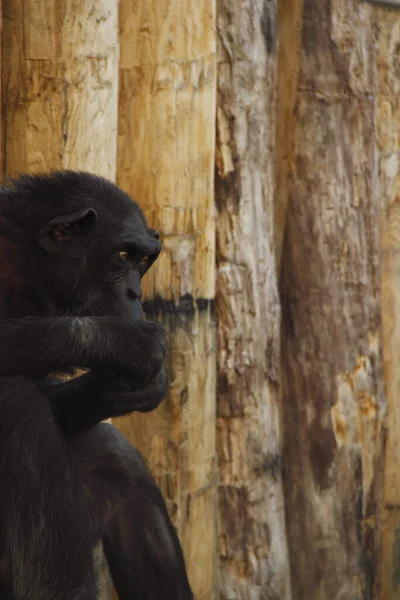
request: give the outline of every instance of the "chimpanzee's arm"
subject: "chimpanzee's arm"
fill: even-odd
[[[91,372],[79,377],[66,381],[44,380],[41,386],[48,398],[59,425],[66,436],[74,435],[95,425],[101,421],[108,418],[126,415],[135,410],[145,412],[152,410],[158,406],[165,394],[167,386],[167,376],[164,366],[153,380],[143,387],[138,388],[135,379],[124,378],[124,387],[121,387],[121,382],[116,378]]]
[[[42,377],[52,372],[72,367],[84,367],[96,370],[108,369],[136,376],[143,384],[152,380],[161,369],[166,349],[165,333],[161,326],[152,322],[113,317],[63,317],[59,318],[47,317],[23,317],[25,318],[0,321],[0,376],[21,374],[33,377]]]
[[[82,376],[66,381],[61,381],[46,379],[41,383],[41,387],[47,396],[58,423],[65,436],[74,435],[93,426],[108,417],[105,404],[104,391],[96,374],[91,372]]]

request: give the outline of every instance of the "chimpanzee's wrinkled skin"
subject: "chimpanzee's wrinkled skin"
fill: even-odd
[[[85,173],[57,172],[47,175],[19,177],[0,189],[0,600],[95,600],[97,591],[93,567],[93,545],[101,538],[119,600],[188,600],[192,597],[179,540],[169,519],[164,501],[140,454],[112,425],[98,423],[103,419],[156,408],[165,395],[167,383],[164,361],[166,350],[165,332],[159,324],[142,320],[141,279],[162,250],[157,232],[148,228],[141,211],[131,198],[107,180]],[[88,369],[85,375],[62,383],[50,375],[75,368]]]

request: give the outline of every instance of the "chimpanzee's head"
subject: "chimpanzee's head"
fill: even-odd
[[[159,255],[161,248],[158,233],[148,227],[142,212],[138,206],[129,196],[108,180],[88,173],[65,171],[43,175],[25,176],[12,180],[8,186],[3,186],[0,191],[0,237],[8,226],[10,233],[9,239],[18,239],[19,253],[18,273],[22,281],[22,289],[29,308],[24,312],[42,315],[55,314],[85,315],[92,316],[113,315],[141,318],[141,279]]]

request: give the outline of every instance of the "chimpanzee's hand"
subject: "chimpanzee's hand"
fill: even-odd
[[[167,391],[168,380],[164,365],[154,379],[147,385],[138,388],[138,382],[134,376],[116,376],[106,370],[101,370],[101,372],[91,371],[81,376],[65,381],[54,380],[50,378],[43,381],[41,386],[42,390],[47,396],[57,420],[65,435],[74,435],[95,425],[104,419],[126,415],[134,411],[147,412],[155,409],[163,399]]]
[[[111,370],[135,377],[141,387],[150,382],[159,372],[163,364],[167,348],[165,331],[162,326],[154,322],[118,317],[38,317],[34,316],[0,321],[0,376],[22,374],[37,377],[45,376],[52,372],[64,370],[73,367],[90,369],[96,371]]]
[[[110,373],[98,375],[98,380],[102,390],[101,394],[105,407],[106,418],[121,416],[126,415],[134,411],[145,412],[149,412],[156,409],[165,396],[168,388],[168,379],[165,367],[163,364],[161,369],[153,379],[141,388],[136,378],[125,375]]]
[[[125,376],[129,381],[129,387],[133,384],[138,388],[142,388],[153,381],[163,367],[167,348],[166,332],[162,326],[154,322],[134,320],[123,318],[111,318],[107,323],[116,334],[112,336],[112,343],[113,347],[111,359],[104,357],[104,367],[110,367],[116,376],[121,378],[121,384]]]

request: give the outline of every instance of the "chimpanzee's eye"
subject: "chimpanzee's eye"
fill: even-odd
[[[128,260],[129,256],[128,252],[124,251],[120,251],[122,252],[119,252],[119,256],[125,261],[126,260]]]
[[[140,260],[139,265],[142,267],[147,267],[147,266],[149,262],[149,258],[147,255]]]

